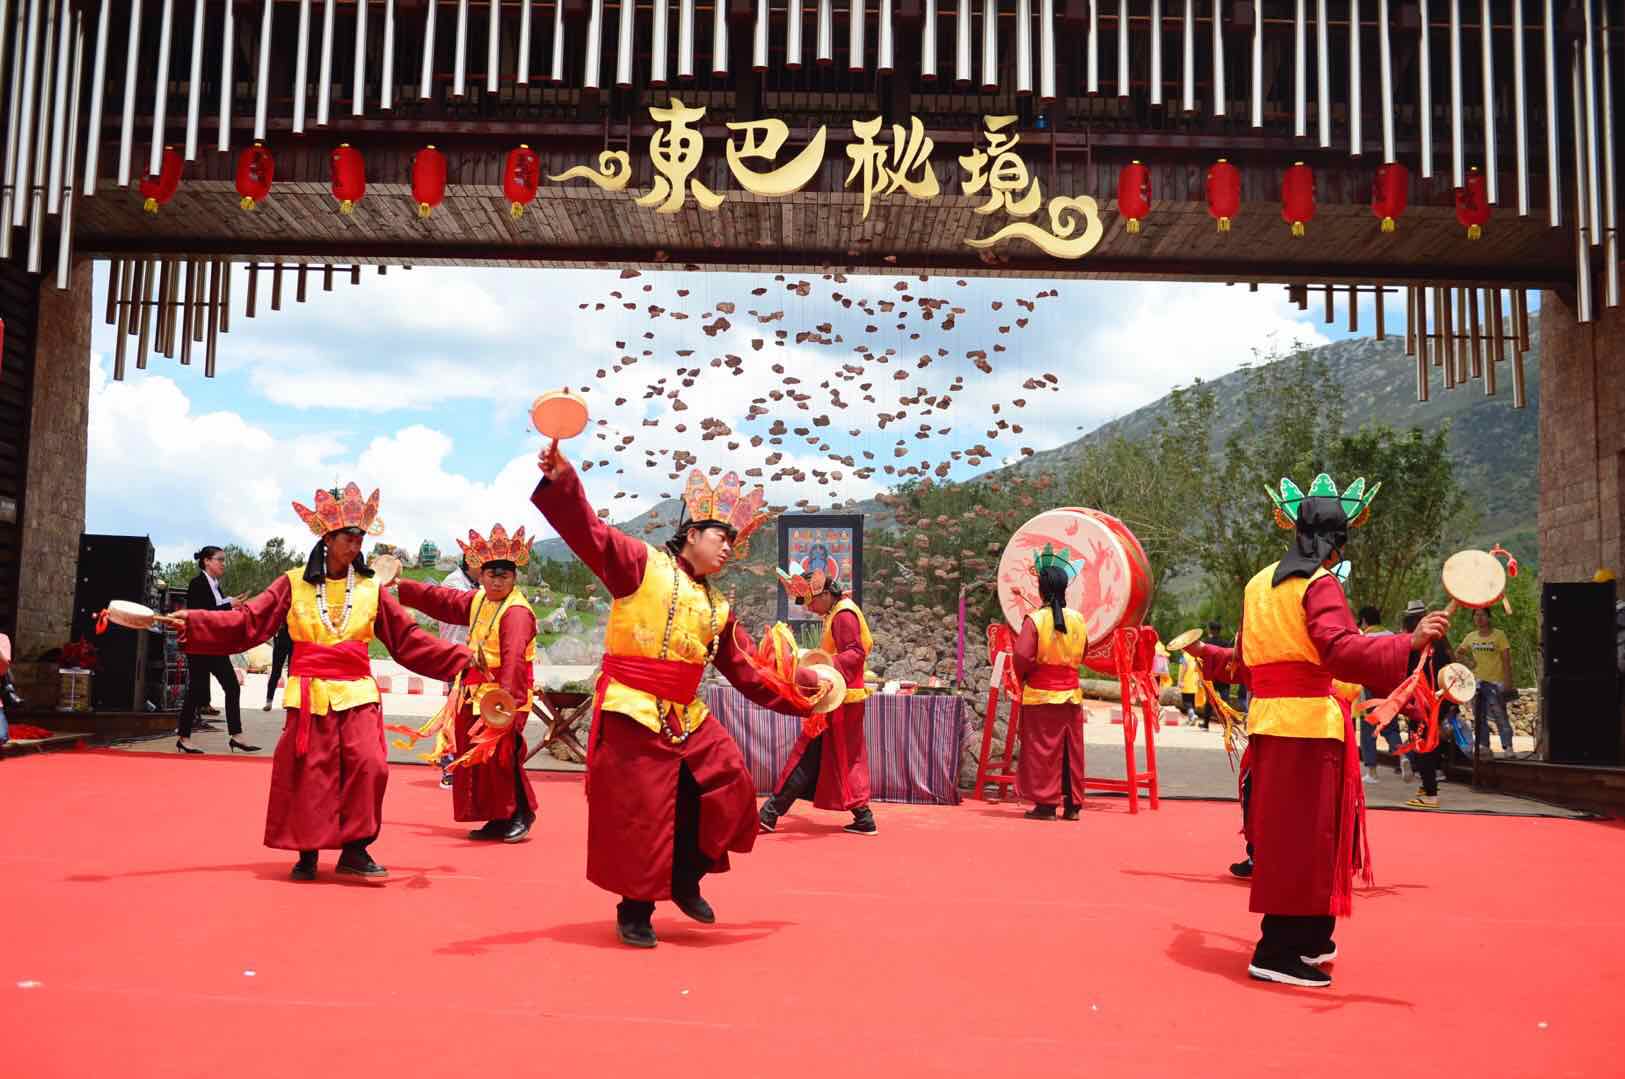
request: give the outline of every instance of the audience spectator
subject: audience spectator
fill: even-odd
[[[1473,614],[1475,629],[1464,637],[1456,652],[1458,658],[1471,665],[1477,680],[1477,690],[1474,697],[1475,746],[1487,756],[1493,756],[1490,746],[1489,723],[1493,720],[1498,730],[1503,756],[1512,754],[1513,732],[1504,703],[1513,668],[1509,641],[1503,631],[1492,627],[1492,618],[1489,609],[1476,609]]]
[[[1361,760],[1363,768],[1362,780],[1367,783],[1378,780],[1376,730],[1370,723],[1358,721]],[[1376,606],[1366,605],[1358,611],[1356,622],[1362,633],[1368,636],[1387,636],[1393,633],[1382,625],[1382,614]],[[1401,733],[1397,721],[1387,724],[1382,733],[1391,753],[1401,745]],[[1408,756],[1401,756],[1394,769],[1404,780],[1410,778],[1412,766]]]
[[[1449,742],[1450,736],[1447,732],[1453,723],[1459,710],[1454,702],[1447,699],[1442,702],[1439,714],[1440,733],[1438,741],[1432,750],[1426,753],[1415,753],[1415,770],[1421,781],[1421,787],[1417,795],[1407,803],[1411,808],[1434,809],[1439,807],[1438,786],[1445,747]],[[1448,646],[1443,640],[1434,640],[1429,660],[1429,667],[1434,675],[1453,660]],[[1407,605],[1403,622],[1406,632],[1412,632],[1428,610],[1422,600],[1413,600]]]
[[[285,621],[273,639],[273,651],[271,663],[268,672],[266,699],[263,710],[268,711],[272,710],[275,693],[285,665],[291,657],[293,641],[289,630]]]
[[[240,691],[235,670],[228,656],[187,655],[188,685],[179,721],[177,747],[182,753],[194,754],[204,752],[189,743],[201,704],[208,699],[208,680],[211,676],[220,683],[224,692],[230,749],[256,753],[261,748],[241,741]],[[220,581],[225,569],[224,551],[218,546],[205,546],[194,555],[200,570],[188,586],[187,608],[207,610],[224,610],[239,607],[243,597],[227,597],[221,592]]]

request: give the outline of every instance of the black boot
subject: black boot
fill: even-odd
[[[470,830],[468,834],[469,839],[485,841],[494,841],[503,839],[511,823],[509,819],[494,819],[477,829]]]
[[[871,837],[877,835],[878,831],[874,816],[869,806],[866,805],[853,810],[853,821],[844,827],[843,831],[854,834]]]
[[[654,948],[657,944],[657,939],[652,929],[651,918],[654,906],[653,902],[624,899],[617,905],[617,934],[620,941],[629,946],[641,948]]]
[[[1056,820],[1056,806],[1052,804],[1039,804],[1024,813],[1024,818],[1036,820]]]
[[[368,852],[366,844],[352,844],[344,847],[335,870],[341,874],[357,876],[368,881],[382,881],[388,877],[388,870],[374,861]]]
[[[773,799],[769,798],[762,806],[759,817],[759,831],[763,833],[771,833],[775,831],[777,821],[780,815],[774,805]]]
[[[312,881],[316,878],[318,852],[313,850],[301,851],[298,859],[290,874],[291,878],[296,881]]]
[[[1069,802],[1063,806],[1063,819],[1070,821],[1075,821],[1079,820],[1081,812],[1081,805]]]
[[[1253,872],[1253,861],[1251,855],[1242,861],[1229,865],[1229,872],[1236,877],[1246,879],[1251,877]]]
[[[1304,960],[1304,954],[1314,949],[1316,942],[1310,938],[1324,936],[1329,942],[1330,930],[1317,917],[1266,915],[1262,918],[1261,935],[1248,968],[1249,975],[1255,979],[1308,988],[1321,988],[1331,986],[1331,976]]]
[[[521,842],[525,839],[535,818],[535,814],[521,803],[521,807],[511,819],[505,823],[505,828],[499,837],[502,842],[512,844]]]

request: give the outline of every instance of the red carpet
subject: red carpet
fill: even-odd
[[[384,887],[336,880],[327,852],[316,884],[289,883],[291,857],[259,846],[269,762],[82,751],[0,763],[0,888],[7,930],[0,951],[0,1019],[9,1076],[53,1076],[522,1075],[1101,1075],[1550,1076],[1615,1074],[1625,1031],[1625,863],[1620,826],[1564,820],[1374,814],[1378,887],[1358,897],[1330,991],[1291,990],[1248,981],[1244,968],[1257,923],[1223,867],[1239,853],[1234,805],[1178,802],[1129,818],[1120,799],[1095,799],[1081,823],[1028,823],[1010,807],[877,807],[878,839],[841,834],[842,816],[800,810],[706,890],[721,920],[704,928],[661,905],[654,952],[627,950],[613,939],[613,901],[583,880],[585,804],[576,778],[540,783],[541,816],[530,842],[513,848],[469,843],[429,768],[396,767],[376,855],[394,874]]]

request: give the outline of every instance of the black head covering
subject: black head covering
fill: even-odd
[[[1349,521],[1340,499],[1335,497],[1307,497],[1299,504],[1293,546],[1281,560],[1273,577],[1272,586],[1296,576],[1310,577],[1336,552],[1340,553],[1347,545]]]

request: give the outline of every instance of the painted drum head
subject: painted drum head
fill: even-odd
[[[1473,608],[1486,608],[1500,602],[1506,586],[1506,568],[1494,555],[1482,550],[1464,550],[1450,556],[1445,562],[1441,576],[1446,593],[1461,606]]]
[[[1200,628],[1192,628],[1181,633],[1166,643],[1165,647],[1169,653],[1181,652],[1202,640],[1203,632]]]
[[[131,601],[112,600],[106,608],[107,622],[137,630],[147,629],[154,624],[157,616],[151,608]]]
[[[1477,686],[1476,677],[1471,670],[1461,663],[1450,663],[1440,669],[1437,676],[1438,688],[1448,698],[1458,704],[1466,704],[1474,698]]]
[[[545,437],[562,440],[572,438],[580,434],[587,426],[589,415],[585,400],[575,393],[566,389],[544,392],[534,400],[531,410],[531,417],[534,428]]]
[[[1083,564],[1067,589],[1066,604],[1084,617],[1089,640],[1085,664],[1098,672],[1116,674],[1111,633],[1120,626],[1141,624],[1150,605],[1152,579],[1148,560],[1133,533],[1115,517],[1085,507],[1064,507],[1039,514],[1022,525],[1008,543],[997,567],[997,585],[1001,608],[1007,622],[1018,632],[1025,616],[1040,606],[1033,557],[1048,544],[1075,564]]]

